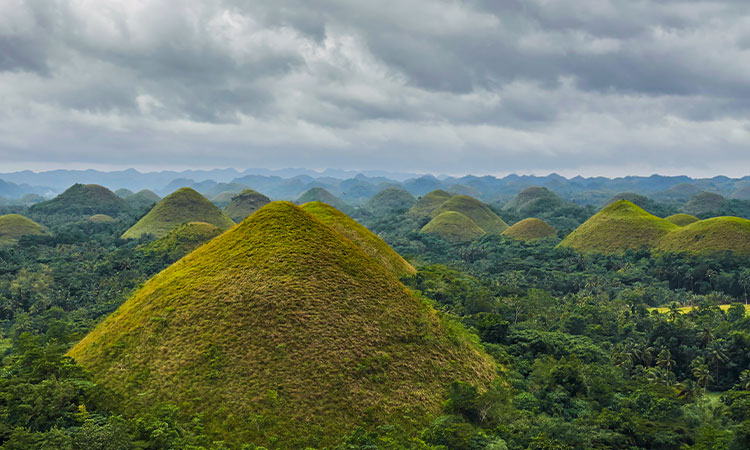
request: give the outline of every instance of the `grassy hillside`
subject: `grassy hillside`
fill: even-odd
[[[547,188],[534,186],[523,190],[506,204],[503,209],[513,211],[522,215],[532,215],[548,211],[561,206],[565,203],[561,198]]]
[[[312,202],[302,205],[302,209],[348,238],[356,244],[369,256],[373,258],[396,277],[414,275],[417,270],[392,249],[381,239],[366,228],[345,214],[322,202]]]
[[[679,226],[685,226],[700,220],[695,216],[683,213],[679,213],[666,217],[665,219]]]
[[[557,231],[547,223],[542,220],[534,218],[527,218],[515,224],[504,231],[502,235],[518,240],[526,241],[530,241],[557,236]]]
[[[224,191],[213,197],[209,200],[222,210],[230,203],[232,198],[238,194],[233,192],[228,191]]]
[[[171,261],[175,261],[191,252],[206,242],[221,234],[221,230],[213,224],[202,222],[192,222],[178,226],[166,235],[142,247],[141,250],[147,253],[151,253],[165,256]]]
[[[207,243],[154,277],[69,352],[96,380],[123,394],[130,412],[167,400],[178,405],[186,414],[201,414],[206,433],[231,445],[246,442],[282,449],[329,446],[357,425],[372,428],[385,422],[417,427],[441,410],[446,385],[457,378],[482,385],[494,378],[495,364],[456,325],[446,325],[429,305],[413,295],[387,271],[348,239],[290,202],[276,202],[266,206],[234,228]]]
[[[663,237],[657,244],[657,248],[662,251],[710,254],[730,251],[736,254],[745,256],[750,255],[750,220],[734,217],[717,217],[693,223],[680,228]]]
[[[417,201],[411,194],[402,188],[394,187],[387,187],[379,192],[364,204],[368,210],[377,215],[384,215],[393,211],[406,210],[412,207]]]
[[[710,192],[701,192],[689,200],[682,208],[683,212],[694,215],[698,215],[705,214],[718,209],[724,204],[725,198],[718,194]]]
[[[311,202],[322,202],[328,204],[341,211],[347,211],[351,209],[348,204],[325,189],[320,187],[313,187],[304,193],[295,200],[295,203],[299,205]]]
[[[40,225],[30,219],[17,214],[9,214],[7,215],[0,216],[0,245],[6,245],[16,243],[20,237],[27,235],[40,235],[45,234],[45,229]]]
[[[112,223],[116,221],[115,219],[110,216],[103,214],[97,214],[89,217],[88,220],[93,223]]]
[[[258,192],[251,189],[245,189],[241,193],[233,195],[228,205],[224,209],[225,214],[238,223],[243,220],[265,205],[270,203],[270,199],[266,196]]]
[[[628,249],[637,249],[644,246],[653,247],[661,237],[672,231],[679,229],[677,225],[653,215],[627,200],[620,200],[611,204],[592,217],[575,230],[559,244],[563,247],[569,247],[580,252],[591,252],[608,254],[622,252]]]
[[[453,196],[453,195],[443,190],[436,190],[426,194],[419,199],[409,211],[409,214],[415,217],[428,217],[432,215],[433,211]]]
[[[164,236],[177,226],[191,222],[204,222],[212,224],[224,231],[235,224],[214,205],[199,193],[190,188],[182,188],[166,197],[134,225],[124,233],[122,237],[128,239],[135,239],[148,234],[158,238]]]
[[[435,217],[443,212],[450,211],[458,212],[468,217],[484,231],[489,234],[500,234],[508,228],[508,225],[499,217],[486,205],[477,199],[468,196],[458,195],[445,201],[437,208],[433,211],[431,216]]]
[[[458,243],[467,242],[481,237],[487,233],[468,217],[459,212],[453,211],[446,211],[436,216],[421,229],[421,233],[435,234],[452,243]]]
[[[53,215],[82,216],[87,217],[96,214],[104,214],[112,216],[117,216],[129,212],[131,208],[126,201],[105,187],[93,184],[75,184],[53,199],[36,204],[29,209],[30,214],[40,218]]]

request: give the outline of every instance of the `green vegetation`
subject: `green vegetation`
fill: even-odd
[[[683,212],[697,216],[711,212],[720,209],[726,201],[724,197],[718,194],[710,192],[701,192],[688,201],[683,207]]]
[[[460,213],[469,218],[487,234],[500,234],[508,228],[507,224],[491,210],[488,206],[476,199],[468,196],[458,195],[447,200],[432,212],[431,217],[436,217],[442,213],[450,211]]]
[[[387,187],[379,192],[368,201],[365,206],[369,211],[376,215],[381,216],[396,211],[400,211],[407,210],[413,206],[417,201],[411,194],[402,188],[394,187]]]
[[[103,214],[97,214],[89,217],[88,220],[93,223],[112,223],[116,221],[115,219],[110,216]]]
[[[534,216],[559,207],[563,206],[565,202],[553,192],[544,187],[530,187],[523,190],[505,205],[503,209],[512,211],[525,217]]]
[[[57,215],[82,218],[97,214],[106,214],[114,217],[128,213],[131,209],[127,202],[105,187],[93,184],[75,184],[53,199],[34,205],[28,209],[32,217],[43,222],[50,220],[50,216]]]
[[[449,242],[454,243],[458,243],[467,242],[481,237],[486,234],[484,230],[468,217],[459,212],[453,211],[447,211],[439,214],[427,223],[421,230],[422,233],[433,234],[437,235]]]
[[[225,230],[233,226],[234,222],[221,212],[217,207],[196,191],[190,188],[182,188],[164,198],[150,211],[121,236],[126,239],[136,239],[146,235],[151,235],[158,238],[164,236],[177,226],[191,222],[206,222],[214,225],[221,230]]]
[[[215,196],[210,199],[210,201],[223,210],[231,201],[233,197],[237,195],[237,193],[228,191],[224,191]]]
[[[290,203],[276,202],[261,209],[238,226],[207,243],[150,280],[110,316],[68,352],[101,383],[124,395],[124,407],[133,414],[164,401],[175,402],[185,414],[200,414],[207,434],[235,446],[245,441],[283,449],[331,445],[356,424],[370,429],[392,422],[414,429],[439,412],[443,399],[444,386],[456,379],[486,387],[495,375],[495,363],[453,325],[443,322],[434,310],[408,290],[350,240]]]
[[[664,219],[682,227],[698,221],[700,220],[696,217],[688,214],[683,213],[680,213],[669,216]]]
[[[126,202],[135,210],[139,211],[148,210],[155,204],[161,200],[161,197],[149,190],[141,190],[136,193],[129,196],[125,197]]]
[[[329,192],[325,189],[320,187],[313,187],[298,197],[295,201],[297,205],[313,202],[322,202],[332,206],[341,211],[349,211],[350,209],[349,205],[339,198]]]
[[[552,227],[542,220],[534,218],[528,218],[517,223],[505,230],[502,234],[513,239],[524,241],[530,241],[557,236],[557,231]]]
[[[750,220],[734,217],[717,217],[693,223],[673,231],[661,238],[655,247],[662,251],[710,254],[730,252],[740,255],[750,255]]]
[[[177,260],[191,252],[206,242],[221,234],[221,230],[213,224],[202,222],[192,222],[178,226],[168,233],[168,234],[142,247],[141,250],[151,256],[157,255],[163,257],[170,263]]]
[[[270,203],[270,199],[264,195],[251,189],[247,189],[238,194],[234,194],[231,199],[230,202],[224,209],[225,214],[236,222],[240,222],[268,203]]]
[[[423,196],[413,205],[408,213],[414,217],[433,217],[433,212],[445,202],[453,196],[453,195],[443,190],[435,190]]]
[[[563,247],[568,247],[580,252],[593,252],[607,254],[624,252],[626,250],[633,250],[645,247],[654,247],[661,237],[680,227],[672,223],[651,214],[627,200],[620,200],[611,204],[588,220],[566,237],[559,245]]]
[[[17,214],[9,214],[7,215],[0,216],[0,245],[15,244],[22,236],[37,235],[42,235],[46,233],[43,227],[32,220]]]

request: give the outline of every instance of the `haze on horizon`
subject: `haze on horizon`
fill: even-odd
[[[750,8],[745,0],[580,0],[574,8],[562,0],[447,1],[407,0],[382,2],[281,0],[267,4],[224,0],[196,1],[51,0],[43,2],[8,0],[0,3],[0,158],[3,171],[90,167],[108,170],[134,167],[141,170],[228,167],[298,167],[456,174],[558,173],[567,176],[678,174],[705,177],[716,175],[743,176],[750,165]]]

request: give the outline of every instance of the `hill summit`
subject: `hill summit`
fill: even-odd
[[[545,187],[532,186],[523,190],[507,203],[503,209],[514,211],[524,216],[536,214],[548,211],[561,206],[565,203],[559,196]]]
[[[683,213],[679,213],[666,217],[665,219],[679,226],[685,226],[700,220],[695,216]]]
[[[114,217],[129,212],[130,208],[127,202],[105,187],[94,184],[75,184],[58,196],[50,200],[36,204],[29,209],[30,214],[34,217],[42,218],[53,215],[80,216],[88,217],[97,214],[105,214]]]
[[[416,203],[416,199],[407,191],[401,188],[392,186],[383,189],[370,199],[365,205],[367,209],[377,215],[384,215],[391,212],[401,210],[406,210],[410,208]]]
[[[543,220],[535,218],[529,218],[522,220],[505,230],[502,234],[516,240],[527,241],[532,241],[552,237],[557,235],[557,231]]]
[[[431,216],[435,217],[440,214],[447,211],[451,211],[460,213],[471,219],[475,223],[487,234],[500,234],[508,228],[508,225],[486,205],[475,198],[463,195],[456,195],[447,200],[432,212]]]
[[[425,217],[432,216],[432,213],[442,204],[453,196],[453,195],[443,190],[436,190],[428,193],[423,196],[413,205],[409,211],[409,214],[415,217]]]
[[[471,219],[462,213],[454,211],[446,211],[439,214],[422,227],[421,232],[429,234],[435,234],[452,243],[459,243],[468,242],[483,236],[487,233]]]
[[[734,217],[716,217],[688,224],[671,232],[660,239],[656,246],[658,250],[679,253],[712,254],[727,252],[731,252],[737,255],[750,256],[750,220]]]
[[[322,202],[328,204],[341,211],[348,211],[350,208],[348,204],[322,187],[313,187],[302,194],[294,201],[298,205],[311,202]]]
[[[644,246],[653,247],[660,238],[679,227],[671,222],[653,215],[627,200],[618,200],[603,209],[585,222],[565,238],[559,245],[563,247],[569,247],[580,252],[591,252],[607,254],[622,252],[629,249],[638,249]]]
[[[246,189],[239,193],[240,194],[233,195],[229,203],[224,209],[225,214],[236,222],[240,222],[268,203],[270,203],[270,199],[266,196],[252,189]]]
[[[207,199],[191,188],[181,188],[163,199],[133,226],[124,233],[122,237],[126,239],[137,239],[144,235],[152,235],[158,238],[164,236],[177,226],[191,222],[206,222],[214,225],[221,230],[225,230],[233,226],[234,222],[225,215]]]
[[[201,414],[206,433],[233,446],[246,442],[281,449],[331,446],[355,426],[374,427],[385,422],[421,425],[440,411],[446,384],[456,379],[483,385],[494,377],[494,362],[453,326],[447,326],[430,306],[415,296],[351,240],[291,203],[275,201],[155,276],[69,352],[97,381],[125,394],[131,411],[166,401],[177,404],[188,414]]]
[[[15,244],[22,236],[31,235],[41,235],[45,234],[45,229],[40,225],[32,220],[17,214],[10,214],[6,215],[0,216],[0,245]]]

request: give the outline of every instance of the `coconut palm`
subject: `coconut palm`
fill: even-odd
[[[687,379],[680,383],[678,387],[679,391],[679,397],[691,402],[698,398],[702,395],[703,391],[699,384],[695,381],[691,379]]]
[[[665,349],[660,352],[657,356],[656,361],[657,366],[666,370],[671,370],[676,364],[676,362],[672,356],[669,350]]]
[[[696,357],[691,363],[691,367],[692,373],[695,378],[697,383],[703,388],[705,389],[708,383],[714,380],[710,373],[708,366],[705,362],[704,358],[700,357]]]
[[[750,390],[750,370],[745,370],[741,372],[739,379],[739,386],[740,386],[742,390]]]
[[[709,359],[711,363],[715,365],[715,380],[718,384],[719,380],[719,370],[720,364],[726,363],[729,359],[723,347],[721,340],[716,340],[718,341],[714,341],[709,349]]]

